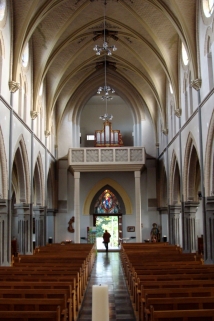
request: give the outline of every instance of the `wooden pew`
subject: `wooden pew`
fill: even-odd
[[[67,321],[68,313],[66,305],[68,304],[63,300],[65,299],[39,299],[35,298],[31,299],[27,298],[9,298],[11,299],[0,298],[0,316],[2,315],[1,311],[57,311],[58,307],[60,307],[60,313],[61,317],[59,318],[63,321]]]
[[[67,303],[69,299],[69,291],[66,289],[0,289],[0,298],[63,298]]]
[[[155,311],[152,306],[151,309],[151,317],[150,321],[173,321],[174,318],[177,321],[204,321],[214,321],[214,309],[186,310],[181,310]]]
[[[69,302],[69,316],[70,320],[76,320],[77,316],[78,309],[76,297],[75,292],[72,288],[70,282],[30,282],[10,281],[12,282],[7,281],[5,282],[0,282],[0,291],[9,290],[21,290],[24,292],[27,290],[36,289],[34,290],[45,291],[43,292],[48,291],[57,290],[61,291],[62,289],[67,291],[68,292]]]
[[[96,255],[94,244],[85,244],[81,247],[79,243],[72,246],[54,244],[56,245],[46,246],[36,250],[34,255],[19,255],[15,258],[13,258],[12,267],[0,267],[0,300],[6,299],[7,295],[10,302],[9,297],[13,300],[13,295],[15,295],[17,300],[26,299],[38,300],[42,298],[44,303],[48,298],[59,298],[59,296],[63,294],[61,289],[65,289],[67,295],[65,294],[67,305],[69,321],[75,321],[78,313],[90,273],[94,263]],[[11,289],[14,289],[14,293],[12,296]],[[40,297],[38,292],[42,292]],[[47,293],[53,291],[56,293]]]
[[[141,317],[141,312],[144,308],[145,298],[145,293],[152,291],[165,295],[164,291],[176,291],[179,287],[178,291],[188,291],[187,289],[191,287],[196,290],[199,286],[205,294],[210,293],[209,297],[213,292],[208,290],[214,287],[214,266],[207,267],[203,265],[203,258],[195,253],[182,253],[182,249],[165,245],[158,245],[128,244],[124,244],[121,254],[121,260],[127,283],[135,310],[138,314],[139,320]],[[178,294],[174,293],[168,294],[170,300],[170,294],[174,297]],[[153,293],[155,300],[157,297]],[[193,269],[195,273],[191,273]],[[193,295],[197,293],[193,291]],[[191,296],[190,294],[186,295],[187,296]]]
[[[57,307],[56,311],[1,311],[0,320],[15,321],[33,321],[37,320],[54,321],[62,321],[61,316],[60,307]]]
[[[142,319],[147,321],[151,321],[151,306],[153,309],[153,311],[184,310],[195,310],[210,309],[214,309],[214,297],[197,297],[193,298],[189,297],[189,298],[185,297],[185,298],[181,297],[177,298],[147,298],[146,296],[145,304],[145,308],[143,312],[143,317]]]
[[[186,298],[205,297],[203,298],[210,297],[214,297],[214,287],[206,287],[208,288],[200,287],[196,287],[194,288],[180,288],[166,289],[168,288],[160,289],[145,289],[141,294],[141,306],[139,310],[142,315],[142,319],[143,319],[145,307],[145,303],[146,299],[151,298]]]

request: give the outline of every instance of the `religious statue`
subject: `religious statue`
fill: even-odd
[[[150,236],[151,242],[159,242],[160,240],[160,233],[156,223],[153,223],[153,227],[150,233]]]
[[[73,216],[68,223],[69,224],[68,231],[72,233],[76,232],[75,231],[72,225],[73,224],[75,220],[74,216]]]

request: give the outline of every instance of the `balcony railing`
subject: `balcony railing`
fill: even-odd
[[[68,166],[74,171],[132,171],[141,170],[145,163],[145,148],[141,147],[119,147],[109,148],[107,147],[103,148],[99,148],[70,148],[68,152]]]

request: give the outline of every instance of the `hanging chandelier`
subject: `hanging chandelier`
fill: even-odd
[[[108,43],[105,41],[104,40],[103,46],[95,45],[93,49],[95,52],[96,50],[96,55],[100,55],[100,54],[102,51],[106,51],[108,56],[112,55],[111,50],[112,48],[112,51],[116,51],[117,49],[115,45],[111,46],[108,46]]]
[[[109,121],[113,119],[113,115],[107,113],[108,106],[107,103],[114,98],[108,94],[112,93],[112,95],[116,91],[109,86],[107,86],[106,81],[106,55],[111,55],[111,49],[114,51],[118,50],[117,49],[115,45],[111,46],[108,46],[108,44],[105,38],[105,8],[104,11],[104,38],[103,47],[96,45],[95,46],[93,49],[96,51],[96,55],[100,55],[100,54],[103,50],[105,53],[105,63],[104,67],[105,73],[105,83],[103,87],[101,86],[98,88],[97,93],[98,94],[102,94],[101,100],[105,101],[105,114],[100,116],[99,119],[103,120],[104,121],[108,120]],[[106,5],[106,3],[103,4]]]
[[[105,63],[104,67],[105,71],[105,85],[102,87],[100,86],[97,91],[97,94],[102,94],[102,95],[101,99],[104,100],[111,100],[114,98],[108,94],[111,93],[115,93],[115,90],[109,86],[107,86],[106,81],[106,55],[105,57]]]
[[[95,52],[96,50],[96,55],[100,55],[102,51],[106,52],[108,56],[112,55],[111,49],[113,51],[114,51],[118,50],[117,49],[115,45],[109,46],[108,45],[108,44],[105,38],[105,29],[106,25],[105,20],[105,11],[106,1],[104,4],[104,39],[103,46],[95,45],[93,49]]]

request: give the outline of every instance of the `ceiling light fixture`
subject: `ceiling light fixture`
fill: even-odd
[[[102,95],[101,99],[104,100],[111,100],[114,98],[111,96],[109,96],[109,93],[115,93],[115,90],[109,86],[107,86],[106,81],[106,55],[105,57],[105,63],[104,67],[105,71],[105,85],[102,87],[100,86],[97,91],[97,94],[102,94]]]
[[[105,71],[105,83],[104,87],[99,87],[97,93],[99,94],[103,91],[104,93],[101,98],[103,100],[105,100],[106,108],[105,114],[100,116],[99,118],[102,120],[106,121],[107,120],[112,120],[113,116],[114,115],[108,114],[107,110],[108,108],[107,104],[108,100],[112,100],[114,98],[111,96],[109,96],[109,92],[110,90],[113,94],[115,92],[114,89],[113,89],[106,85],[106,55],[105,57],[105,67],[104,65]]]
[[[103,51],[105,51],[109,56],[112,55],[111,48],[112,50],[112,51],[116,51],[117,49],[115,45],[111,46],[108,46],[108,44],[105,38],[105,11],[106,1],[104,4],[104,39],[103,46],[95,45],[93,49],[95,52],[96,50],[96,55],[101,55],[99,54]]]
[[[113,115],[109,114],[108,114],[107,110],[108,108],[107,103],[108,101],[113,99],[113,97],[108,94],[111,93],[115,93],[115,90],[113,89],[109,86],[107,86],[106,81],[106,55],[111,55],[111,49],[114,51],[118,50],[117,49],[115,45],[109,47],[107,42],[105,38],[105,32],[106,34],[105,25],[105,10],[106,2],[104,2],[104,40],[103,47],[101,47],[97,45],[93,48],[96,52],[97,55],[101,55],[100,54],[103,50],[105,53],[105,63],[104,67],[105,73],[105,83],[103,87],[99,87],[97,93],[98,94],[102,94],[101,100],[105,101],[105,105],[106,109],[105,110],[105,114],[100,116],[99,118],[104,121],[109,121],[113,119]]]

